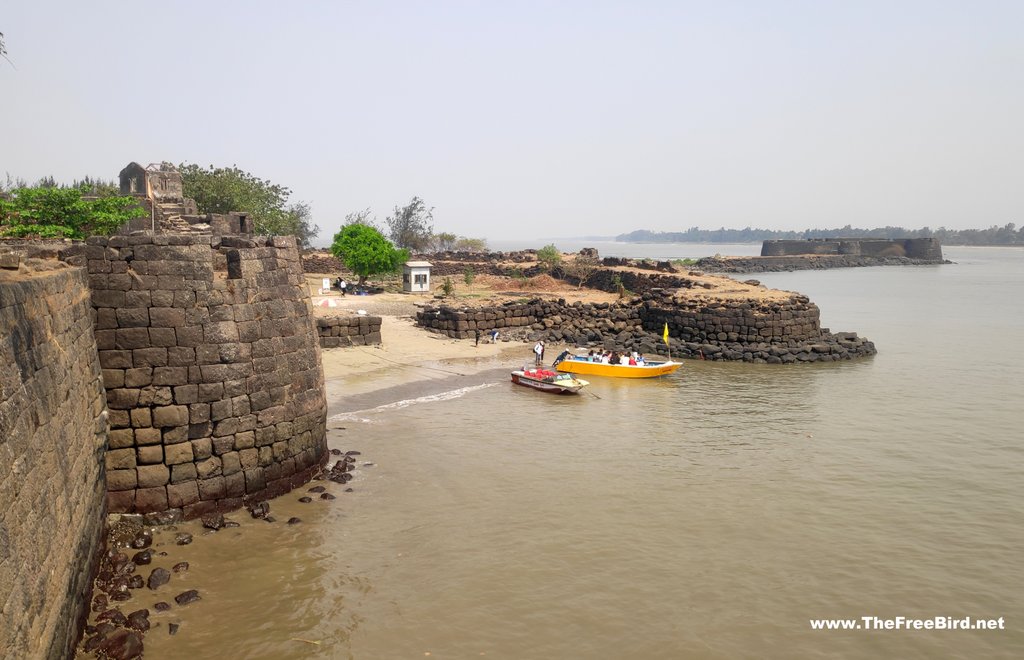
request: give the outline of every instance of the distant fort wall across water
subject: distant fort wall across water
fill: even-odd
[[[891,239],[838,238],[832,239],[781,240],[765,240],[762,245],[761,256],[834,255],[862,256],[883,258],[892,257],[906,257],[912,259],[933,260],[941,262],[943,258],[940,241],[935,238]]]

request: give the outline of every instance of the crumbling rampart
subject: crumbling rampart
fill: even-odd
[[[499,306],[475,308],[427,305],[416,314],[419,326],[457,338],[472,338],[477,333],[498,329],[499,335],[510,338],[547,341],[574,346],[665,355],[669,351],[663,340],[664,327],[668,324],[672,356],[767,363],[832,361],[872,355],[876,352],[873,343],[858,337],[855,333],[832,333],[820,327],[819,309],[804,296],[795,294],[785,299],[722,299],[711,296],[679,295],[678,291],[654,288],[637,297],[615,303],[584,303],[535,299],[524,302],[509,302]]]
[[[0,253],[0,500],[0,656],[24,658],[70,657],[77,638],[79,618],[83,615],[92,578],[92,561],[101,542],[104,508],[103,455],[107,434],[107,417],[98,356],[94,344],[85,271],[52,261],[22,260],[20,253]]]
[[[382,318],[378,316],[362,315],[338,316],[316,318],[316,322],[321,348],[330,348],[380,344]]]

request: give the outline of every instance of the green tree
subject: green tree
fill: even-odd
[[[292,192],[289,188],[257,177],[234,166],[227,168],[203,168],[196,164],[182,163],[177,167],[182,176],[184,196],[195,200],[200,212],[213,213],[246,212],[252,217],[256,233],[271,235],[295,235],[301,247],[307,247],[312,239],[319,233],[319,228],[312,223],[310,205],[303,202],[287,203]]]
[[[368,277],[381,273],[396,272],[409,257],[408,250],[398,249],[376,229],[367,225],[357,223],[344,226],[334,237],[333,243],[330,249],[333,255],[342,260],[347,268],[359,276],[359,284],[363,285]]]
[[[147,214],[132,197],[111,196],[94,199],[83,199],[83,195],[91,192],[87,186],[76,188],[50,187],[24,187],[15,189],[0,197],[0,236],[37,236],[44,238],[62,237],[80,239],[93,235],[108,235],[130,220]]]
[[[537,251],[537,257],[540,267],[545,271],[550,272],[560,265],[562,260],[561,253],[553,243],[543,247]]]
[[[467,286],[472,286],[475,279],[475,271],[471,266],[467,266],[464,272],[463,277],[464,281]]]
[[[420,251],[428,249],[431,241],[433,226],[433,208],[428,208],[420,197],[413,197],[409,204],[403,207],[395,207],[392,215],[386,218],[390,239],[397,247]]]

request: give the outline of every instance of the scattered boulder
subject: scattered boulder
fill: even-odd
[[[187,545],[192,543],[193,538],[192,534],[188,533],[178,533],[175,538],[175,543],[178,545]]]
[[[156,568],[151,573],[147,582],[149,589],[154,590],[170,581],[170,572],[163,568]]]
[[[184,572],[188,571],[189,567],[189,563],[185,561],[176,564],[172,566],[172,570],[176,573]]]
[[[177,623],[169,623],[168,626],[168,631],[169,635],[175,635],[177,632],[179,628],[179,624]]]
[[[148,609],[143,609],[130,613],[127,617],[128,627],[138,631],[144,632],[150,628],[149,615]]]
[[[132,562],[137,566],[150,564],[152,561],[152,550],[146,549],[135,554],[132,558]]]
[[[113,631],[98,645],[97,650],[113,660],[129,660],[143,657],[143,642],[140,634],[136,631],[121,628]]]
[[[180,605],[186,605],[201,599],[197,590],[194,589],[183,592],[175,597],[175,601]]]
[[[287,522],[287,524],[292,525],[297,524],[301,522],[301,519],[297,517],[291,517]]]
[[[162,601],[154,604],[154,609],[159,612],[169,611],[171,607],[169,603]]]
[[[257,503],[252,503],[248,505],[248,509],[253,519],[258,519],[265,518],[269,515],[270,507],[269,502],[265,501],[261,501]]]
[[[142,549],[147,548],[152,545],[152,535],[148,530],[144,530],[137,533],[130,543],[130,546],[135,549]]]
[[[203,527],[214,530],[218,530],[224,527],[225,520],[223,514],[219,513],[214,513],[212,514],[207,514],[202,516],[201,519]]]
[[[320,495],[320,499],[325,500],[332,500],[336,499],[336,497],[329,493],[325,492]]]
[[[312,501],[312,498],[308,496],[303,496],[298,499],[298,501],[304,503],[308,503]]]

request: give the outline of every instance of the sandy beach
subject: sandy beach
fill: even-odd
[[[481,336],[479,344],[470,339],[453,339],[444,335],[429,332],[416,326],[414,319],[419,299],[410,299],[410,295],[386,293],[370,296],[341,296],[335,293],[321,295],[313,294],[315,316],[356,314],[360,311],[382,318],[380,345],[322,349],[322,358],[329,399],[385,389],[414,382],[464,376],[503,366],[518,366],[532,360],[532,346],[519,341],[503,341],[491,342],[489,336]],[[325,300],[332,302],[334,306],[321,306]]]

